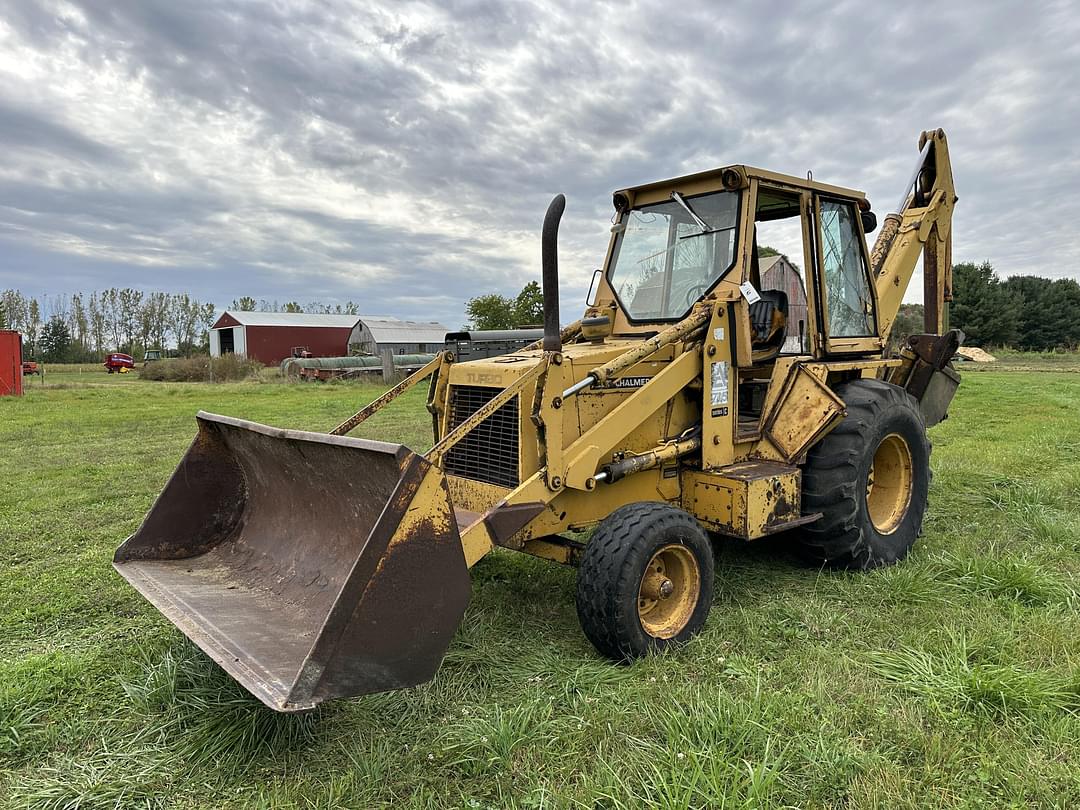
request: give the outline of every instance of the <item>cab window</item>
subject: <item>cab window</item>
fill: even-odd
[[[825,292],[828,331],[829,337],[845,337],[868,336],[875,334],[873,299],[865,256],[855,218],[857,214],[855,204],[823,199],[819,201],[821,244],[821,258]]]
[[[685,198],[685,203],[707,227],[702,228],[683,204],[674,199],[630,210],[621,219],[608,278],[612,287],[630,318],[636,321],[674,320],[685,316],[695,302],[729,270],[734,262],[734,249],[739,192],[717,192]]]

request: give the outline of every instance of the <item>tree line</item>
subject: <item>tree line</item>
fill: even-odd
[[[23,295],[19,290],[8,289],[0,293],[0,329],[13,329],[23,333],[25,358],[49,362],[99,362],[106,353],[114,351],[140,356],[148,349],[167,349],[184,357],[209,353],[209,332],[218,309],[213,302],[204,302],[186,293],[148,292],[130,288],[110,288],[102,291],[36,298]],[[293,301],[283,303],[245,296],[233,300],[230,310],[357,315],[359,310],[357,303],[330,304],[314,301],[303,304]]]
[[[328,304],[316,301],[301,304],[295,301],[291,301],[281,304],[277,300],[271,301],[264,299],[257,300],[249,296],[244,296],[233,300],[229,308],[233,311],[289,313],[329,314],[359,315],[359,304],[348,300],[345,304]]]
[[[212,302],[203,302],[187,293],[149,292],[128,288],[110,288],[102,291],[47,297],[40,301],[13,289],[4,290],[0,295],[0,328],[15,329],[24,335],[24,356],[47,362],[98,362],[106,352],[117,351],[139,356],[147,348],[174,347],[184,356],[208,351],[208,331],[214,320],[216,308]]]
[[[950,325],[964,331],[967,344],[977,346],[1007,346],[1029,351],[1075,350],[1080,347],[1080,283],[1070,278],[1053,279],[1036,276],[1013,276],[1001,281],[989,261],[980,264],[964,263],[953,265],[953,300],[950,310]]]
[[[130,288],[110,288],[102,291],[45,297],[40,301],[11,288],[0,293],[0,327],[22,332],[26,357],[51,362],[97,362],[108,350],[138,355],[148,348],[171,348],[184,356],[208,352],[208,334],[216,313],[216,306],[185,293],[147,292]],[[989,261],[978,264],[968,262],[953,265],[953,300],[950,310],[950,325],[964,330],[967,344],[977,346],[1009,346],[1031,351],[1074,350],[1080,348],[1080,283],[1072,279],[1052,279],[1036,276],[1013,276],[1001,281]],[[471,329],[504,329],[543,324],[543,297],[539,284],[532,280],[513,298],[491,293],[470,299],[466,306]],[[358,315],[359,306],[351,301],[341,304],[280,302],[244,296],[232,301],[232,310]],[[894,338],[921,331],[921,305],[904,304],[894,327]]]

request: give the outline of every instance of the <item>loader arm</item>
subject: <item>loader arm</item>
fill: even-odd
[[[871,254],[871,265],[878,296],[880,335],[886,340],[895,321],[921,252],[924,260],[924,290],[925,332],[937,335],[943,334],[948,325],[946,304],[951,300],[951,223],[956,198],[947,142],[944,132],[939,130],[924,132],[920,140],[920,152],[914,173],[895,212],[887,215]]]
[[[448,435],[426,456],[430,462],[441,466],[447,449],[476,427],[510,397],[524,393],[539,379],[540,383],[535,400],[533,418],[546,427],[537,470],[485,513],[475,515],[469,523],[459,527],[466,564],[471,567],[493,549],[527,526],[567,489],[590,492],[611,473],[600,473],[603,462],[643,421],[701,375],[702,359],[699,343],[685,349],[665,368],[580,435],[563,436],[560,413],[565,397],[572,396],[599,379],[610,379],[667,346],[691,339],[702,325],[709,309],[702,308],[653,338],[596,369],[573,386],[565,375],[568,367],[554,352],[545,352],[537,365],[512,383]],[[638,468],[647,469],[664,457],[682,455],[698,448],[701,444],[683,441],[657,456]]]

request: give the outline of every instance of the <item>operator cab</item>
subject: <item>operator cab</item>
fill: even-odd
[[[627,189],[614,193],[615,216],[605,269],[585,314],[587,323],[601,318],[615,337],[645,337],[687,317],[696,303],[722,287],[719,299],[731,301],[744,326],[731,325],[726,339],[744,341],[738,349],[740,361],[731,367],[735,441],[750,441],[760,436],[762,412],[779,362],[788,357],[851,357],[880,352],[876,294],[865,236],[876,224],[864,195],[857,191],[743,166],[728,167]]]

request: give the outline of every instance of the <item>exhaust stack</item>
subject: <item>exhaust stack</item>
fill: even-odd
[[[564,211],[566,202],[564,194],[557,194],[550,203],[545,216],[542,233],[542,280],[544,304],[544,327],[543,350],[547,352],[561,352],[558,274],[557,240],[560,221]]]

